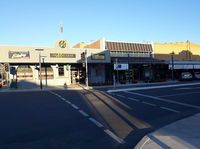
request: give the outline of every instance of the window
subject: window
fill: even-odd
[[[64,66],[59,66],[58,69],[59,76],[64,76]]]

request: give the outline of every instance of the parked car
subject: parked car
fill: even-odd
[[[0,89],[3,85],[3,82],[0,78]]]
[[[194,72],[194,78],[198,80],[200,80],[200,72]]]
[[[181,81],[188,80],[192,80],[193,78],[192,74],[189,72],[182,72],[180,78]]]

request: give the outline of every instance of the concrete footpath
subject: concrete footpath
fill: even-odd
[[[178,121],[159,129],[156,131],[147,135],[138,143],[134,149],[200,149],[200,114],[196,114],[196,115]]]

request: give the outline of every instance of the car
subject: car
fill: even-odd
[[[193,80],[193,77],[191,73],[189,72],[182,72],[180,77],[180,81],[189,80]]]
[[[0,89],[3,85],[3,82],[0,78]]]
[[[194,72],[194,78],[198,80],[200,80],[200,72]]]

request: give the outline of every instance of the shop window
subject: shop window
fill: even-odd
[[[18,65],[17,72],[17,78],[20,79],[24,80],[25,79],[32,79],[33,78],[33,74],[32,70],[29,65],[20,65],[19,67]]]
[[[42,79],[53,79],[54,77],[54,75],[53,70],[51,66],[46,66],[41,68],[43,69],[41,70],[42,72]]]
[[[58,69],[59,76],[64,76],[64,66],[59,66]]]

